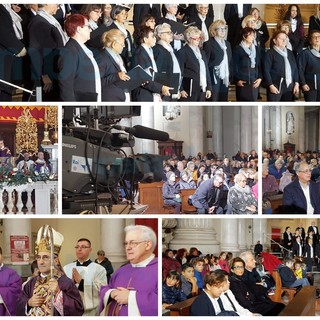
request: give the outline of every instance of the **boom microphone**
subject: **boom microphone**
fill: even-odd
[[[153,129],[139,125],[135,125],[134,127],[129,127],[118,125],[113,125],[112,127],[118,130],[121,130],[129,133],[138,138],[154,140],[165,141],[169,140],[169,134],[166,132]]]

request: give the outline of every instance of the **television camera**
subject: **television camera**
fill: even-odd
[[[162,180],[163,157],[158,155],[144,154],[134,154],[133,150],[135,138],[165,141],[169,139],[168,133],[138,125],[131,127],[125,127],[118,124],[121,119],[140,115],[141,106],[115,106],[83,107],[63,106],[63,137],[62,142],[63,210],[63,214],[92,213],[122,213],[114,210],[120,203],[119,190],[125,195],[126,204],[125,213],[141,213],[134,205],[134,191],[137,187],[138,182],[150,182]],[[124,150],[128,146],[131,150],[132,155],[128,156]],[[142,206],[141,211],[145,210],[148,206]]]

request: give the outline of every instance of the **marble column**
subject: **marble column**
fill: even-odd
[[[203,122],[203,108],[204,107],[201,106],[197,107],[190,107],[189,110],[190,110],[189,115],[189,134],[191,138],[190,153],[190,155],[197,155],[198,151],[203,152],[204,146],[204,132],[202,124]],[[199,124],[201,125],[196,125]]]
[[[262,244],[265,249],[266,247],[266,243],[269,243],[269,239],[266,239],[267,229],[267,220],[265,219],[252,219],[252,227],[253,237],[252,241],[253,241],[252,245],[254,246],[259,240],[261,244]]]
[[[231,122],[233,126],[233,138],[234,150],[239,151],[237,150],[243,151],[247,151],[241,149],[242,147],[241,136],[241,132],[246,130],[241,130],[242,128],[242,124],[240,116],[240,110],[241,106],[225,106],[228,108],[232,108],[233,114],[232,122]],[[225,145],[227,142],[228,141],[224,141]]]
[[[301,153],[302,152],[306,151],[305,142],[305,137],[306,139],[305,132],[305,127],[308,127],[309,124],[306,125],[305,120],[305,110],[304,106],[300,106],[296,109],[298,109],[298,131],[296,147],[296,152],[298,149]]]
[[[232,252],[237,252],[239,251],[238,236],[238,221],[241,219],[231,218],[229,219],[221,219],[221,251]]]
[[[281,107],[279,106],[275,106],[275,127],[273,128],[275,135],[274,134],[274,139],[275,143],[274,148],[281,150],[283,150],[282,138],[282,134],[281,117]]]
[[[142,106],[141,107],[141,116],[139,117],[132,117],[132,126],[137,125],[141,125],[150,128],[155,128],[154,109],[154,105],[152,104],[147,104]],[[135,148],[134,146],[135,153],[147,153],[152,154],[156,153],[155,149],[155,145],[156,143],[154,140],[135,138]]]
[[[215,230],[215,225],[221,222],[215,219],[200,218],[182,219],[178,218],[177,221],[177,226],[174,232],[173,240],[170,243],[170,248],[175,249],[185,248],[196,247],[204,254],[210,254],[208,253],[216,254],[220,253],[220,243],[217,239],[217,233]]]
[[[271,131],[270,122],[270,107],[266,106],[267,107],[263,107],[263,119],[264,131],[263,129],[264,135],[264,143],[263,148],[265,149],[269,149],[267,148],[271,147],[271,142],[270,129]]]
[[[251,109],[251,149],[259,150],[261,147],[261,145],[259,149],[258,140],[258,127],[259,121],[258,110],[258,106],[252,106]]]
[[[239,251],[245,251],[247,248],[247,234],[246,225],[247,219],[237,219],[238,221],[238,241]]]
[[[223,156],[223,131],[222,129],[223,125],[222,110],[222,106],[215,106],[211,108],[213,112],[212,117],[213,122],[212,129],[213,134],[212,143],[213,147],[209,149],[216,151],[218,158],[222,158]]]
[[[241,129],[240,133],[241,137],[240,141],[241,145],[240,151],[249,152],[252,148],[252,142],[251,137],[252,139],[251,128],[252,124],[251,117],[252,108],[248,106],[241,106],[240,114],[241,124]]]
[[[101,219],[100,231],[101,233],[101,248],[105,251],[106,255],[111,262],[115,270],[127,261],[126,259],[125,250],[123,246],[124,238],[124,231],[126,220],[124,219]]]

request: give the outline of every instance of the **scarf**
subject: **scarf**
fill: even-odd
[[[295,32],[297,28],[297,20],[292,18],[290,18],[290,20],[292,32]]]
[[[227,88],[229,84],[229,66],[228,61],[227,48],[225,40],[218,37],[216,37],[214,38],[220,47],[223,51],[223,59],[220,64],[218,68],[219,68],[219,72],[220,78],[221,79],[223,80],[223,83]]]
[[[49,23],[57,28],[57,29],[60,34],[63,41],[64,46],[68,42],[69,38],[63,30],[61,26],[57,20],[51,15],[47,13],[44,9],[39,9],[37,13]]]
[[[13,26],[14,31],[17,38],[17,39],[22,40],[23,38],[23,32],[21,23],[22,19],[14,10],[13,11],[10,4],[3,4],[3,5],[10,15],[12,20]]]
[[[209,40],[209,36],[206,24],[205,25],[206,16],[201,16],[203,15],[198,14],[198,16],[202,22],[201,29],[202,33],[203,31],[204,38],[203,42],[205,42]]]
[[[286,84],[288,88],[291,83],[292,83],[292,72],[290,63],[288,59],[288,55],[287,48],[283,49],[285,50],[280,50],[277,46],[273,46],[274,50],[278,53],[284,58],[285,66],[285,74]]]
[[[254,45],[252,44],[251,43],[250,48],[247,47],[244,41],[241,41],[240,45],[249,57],[251,62],[251,68],[255,68],[256,64],[256,49]]]
[[[199,48],[200,47],[194,47],[189,45],[189,46],[192,50],[194,54],[198,60],[200,67],[200,75],[199,73],[200,81],[200,85],[202,92],[206,92],[207,83],[206,76],[206,67],[204,62],[202,58],[201,52]]]
[[[79,42],[78,42],[81,47],[86,55],[90,60],[91,61],[94,68],[95,82],[96,93],[98,94],[97,99],[97,101],[101,101],[101,80],[100,75],[99,68],[97,64],[95,59],[94,59],[92,51],[88,49],[85,45]]]
[[[97,23],[91,19],[88,21],[89,26],[91,30],[96,30],[98,27]]]
[[[287,49],[288,49],[292,51],[293,47],[292,49],[292,45],[288,36],[286,40],[286,45]]]
[[[123,25],[116,21],[114,21],[114,23],[120,31],[124,34],[126,43],[127,43],[127,48],[129,53],[131,53],[131,44],[128,37],[128,32],[124,26],[125,25]]]
[[[309,47],[310,52],[315,56],[315,57],[320,58],[320,52],[317,50],[311,47]]]

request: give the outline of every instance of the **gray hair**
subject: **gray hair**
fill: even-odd
[[[202,31],[200,30],[195,26],[191,26],[187,28],[184,32],[184,37],[187,42],[189,42],[190,39],[195,36],[202,36]]]
[[[171,31],[171,27],[170,24],[166,23],[162,23],[162,24],[157,25],[154,30],[154,34],[156,37],[158,41],[160,39],[160,35],[165,29],[170,28]]]
[[[235,175],[234,178],[235,183],[237,183],[238,184],[241,179],[244,178],[246,179],[246,176],[244,174],[240,173],[239,173]]]
[[[224,177],[223,174],[218,173],[216,174],[212,177],[213,182],[214,181],[217,181],[218,179],[222,179],[222,181],[224,181]]]
[[[297,162],[295,166],[295,171],[298,172],[301,170],[301,167],[303,164],[307,164],[309,166],[307,163],[308,162]]]
[[[253,256],[252,252],[250,251],[244,251],[246,252],[242,252],[239,256],[242,260],[244,260],[245,263],[247,263],[249,255]]]
[[[177,4],[173,3],[171,4],[164,4],[165,8],[168,9],[173,6],[177,6]]]
[[[156,247],[157,243],[157,237],[155,232],[149,227],[142,225],[127,225],[124,230],[126,234],[129,232],[134,231],[138,231],[142,233],[142,236],[143,240],[147,240],[152,242],[152,253]]]

